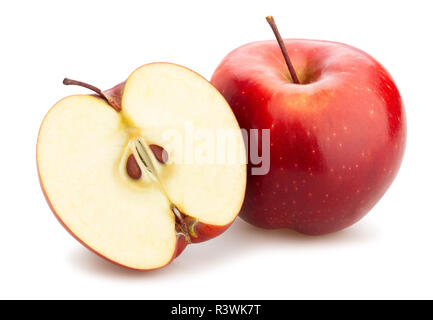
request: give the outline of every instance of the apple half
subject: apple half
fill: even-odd
[[[168,63],[151,63],[138,68],[125,82],[105,92],[93,87],[100,96],[86,95],[73,95],[60,100],[47,114],[41,125],[37,146],[37,163],[41,185],[49,205],[59,220],[74,237],[87,247],[110,261],[129,268],[141,270],[155,269],[166,265],[179,255],[188,243],[195,243],[210,239],[223,232],[235,219],[242,205],[246,184],[245,151],[240,128],[228,104],[219,92],[206,80],[196,73],[184,67]],[[230,130],[234,134],[230,142],[238,153],[236,162],[213,162],[179,161],[176,152],[186,150],[167,138],[173,129],[185,139],[185,123],[192,124],[195,129],[203,129],[216,135],[223,130]],[[208,140],[195,137],[190,152],[207,149],[202,147]]]

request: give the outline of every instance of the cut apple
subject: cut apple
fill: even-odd
[[[42,188],[52,209],[62,224],[80,241],[89,248],[111,261],[130,268],[143,270],[158,268],[167,264],[182,251],[186,244],[203,241],[213,237],[224,231],[236,217],[242,205],[246,182],[245,150],[239,126],[228,104],[215,88],[202,77],[186,68],[168,63],[153,63],[139,68],[123,83],[97,97],[88,95],[74,95],[59,101],[48,113],[41,126],[37,149],[37,162]],[[235,161],[195,161],[205,153],[219,159],[222,151],[208,141],[217,140],[222,132],[231,132],[230,138],[223,150],[227,159],[234,155]],[[197,134],[191,135],[191,126]]]

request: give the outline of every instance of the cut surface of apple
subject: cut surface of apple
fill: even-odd
[[[73,235],[85,245],[110,261],[135,269],[154,269],[168,264],[179,252],[179,243],[200,242],[199,225],[207,230],[223,230],[234,220],[242,205],[246,182],[245,150],[239,126],[228,104],[215,88],[202,77],[186,68],[168,63],[153,63],[139,68],[125,81],[121,101],[121,112],[116,111],[105,100],[89,95],[75,95],[62,99],[49,111],[42,124],[38,138],[37,161],[42,188],[51,207],[58,218]],[[149,146],[159,146],[166,154],[167,162],[161,162]],[[221,150],[216,142],[223,132],[227,138],[223,150],[225,160],[221,162]],[[131,156],[138,166],[131,168]]]

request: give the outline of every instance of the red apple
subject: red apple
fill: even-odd
[[[61,100],[48,112],[41,125],[37,146],[37,166],[42,189],[50,207],[64,227],[85,246],[108,260],[131,269],[148,270],[165,266],[181,253],[187,244],[201,242],[217,236],[228,228],[237,215],[243,201],[246,181],[245,152],[240,128],[230,108],[220,93],[203,78],[187,68],[169,63],[151,63],[136,69],[126,81],[107,91],[103,91],[89,84],[65,78],[64,83],[83,86],[96,92],[97,97],[88,95],[72,95]],[[236,151],[241,155],[240,162],[212,162],[182,161],[183,147],[188,141],[192,142],[189,156],[196,156],[213,150],[212,141],[203,139],[196,135],[189,139],[182,129],[185,123],[193,124],[198,133],[205,132],[213,138],[220,132],[230,131],[235,143],[225,149]],[[171,141],[169,133],[174,131],[180,139]]]
[[[290,228],[306,234],[318,235],[341,230],[360,220],[382,197],[398,172],[404,152],[406,139],[406,121],[402,99],[392,78],[382,65],[366,53],[351,46],[335,42],[297,39],[285,39],[280,45],[288,51],[285,57],[276,41],[262,41],[247,44],[236,49],[225,57],[214,73],[211,82],[225,97],[235,114],[242,129],[270,129],[270,171],[264,175],[252,175],[249,163],[246,197],[240,216],[249,223],[264,228]],[[300,83],[295,83],[288,69],[290,58]]]

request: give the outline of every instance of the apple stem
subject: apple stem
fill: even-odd
[[[68,78],[64,78],[63,83],[65,85],[75,85],[83,87],[95,92],[96,93],[102,98],[108,102],[108,101],[103,92],[98,88],[94,86],[84,82],[70,79]]]
[[[279,46],[281,50],[285,61],[290,73],[292,79],[294,83],[298,84],[300,83],[294,68],[292,64],[286,49],[282,38],[280,34],[274,19],[273,16],[267,16],[266,19],[272,29],[275,36],[277,40]]]

